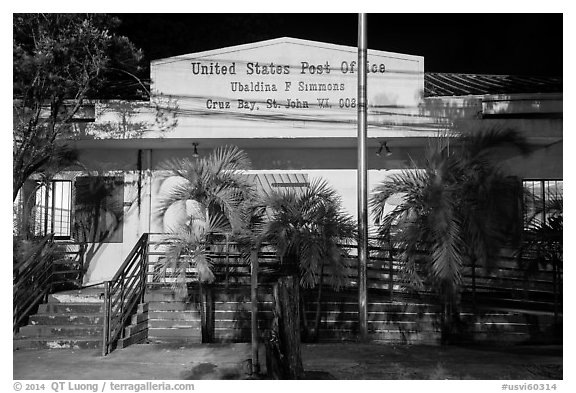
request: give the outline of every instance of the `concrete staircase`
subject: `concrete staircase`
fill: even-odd
[[[21,327],[13,338],[13,350],[30,349],[101,349],[103,338],[104,314],[104,293],[102,288],[85,288],[85,289],[60,292],[50,295],[46,303],[39,305],[37,313],[29,317],[28,325]],[[147,304],[139,304],[137,313],[132,316],[130,325],[126,327],[124,337],[118,341],[116,348],[123,348],[129,345],[146,341],[147,337],[148,323]]]
[[[30,316],[28,325],[20,328],[13,341],[13,349],[38,349],[42,348],[57,349],[61,348],[84,349],[99,349],[102,345],[104,313],[103,289],[97,288],[66,291],[49,295],[48,302],[40,305],[36,314]]]
[[[40,305],[36,314],[30,316],[27,326],[23,326],[14,337],[13,350],[47,348],[100,349],[102,345],[104,314],[103,290],[98,288],[68,291],[50,295],[47,303]],[[129,345],[148,341],[152,342],[182,344],[202,342],[200,306],[198,294],[193,292],[190,296],[180,297],[170,288],[153,288],[146,292],[146,303],[138,305],[138,313],[132,316],[131,324],[124,329],[124,338],[119,340],[116,348],[123,348]],[[371,300],[368,304],[368,331],[371,341],[392,344],[439,344],[441,340],[441,315],[439,307],[424,301],[405,301],[392,302],[383,298]],[[556,325],[552,315],[535,315],[509,310],[479,310],[475,313],[465,310],[461,313],[460,332],[456,339],[461,343],[493,343],[504,344],[548,342],[550,337],[558,337],[558,333],[550,330]],[[205,304],[211,317],[212,342],[249,342],[251,333],[250,324],[250,298],[248,289],[218,288],[213,291],[209,302]],[[319,336],[320,342],[355,341],[358,336],[358,306],[354,294],[330,293],[323,300]],[[272,316],[272,298],[269,288],[263,288],[259,295],[259,331],[263,332],[270,327]],[[306,316],[309,328],[313,328],[315,313],[315,302],[310,293],[307,297]]]

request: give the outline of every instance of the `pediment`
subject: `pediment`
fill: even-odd
[[[269,124],[297,125],[307,128],[319,126],[349,128],[357,118],[358,98],[358,48],[346,46],[285,37],[172,57],[153,61],[151,65],[152,93],[173,99],[180,113],[180,124],[195,124],[188,126],[216,129],[220,127],[234,127],[244,122],[258,122],[246,127],[257,127]],[[368,96],[369,118],[373,123],[390,124],[405,123],[408,118],[414,120],[424,89],[424,57],[373,50],[368,50]]]
[[[236,58],[244,56],[249,56],[256,59],[259,55],[266,56],[266,59],[272,56],[279,60],[285,58],[296,55],[300,56],[305,54],[317,56],[324,55],[328,53],[349,54],[353,56],[357,54],[357,48],[352,46],[347,46],[316,41],[307,40],[287,37],[273,39],[216,49],[153,60],[151,65],[155,66],[172,62],[185,61],[200,59],[220,58],[225,57]],[[369,56],[386,57],[417,62],[423,62],[423,57],[419,56],[376,50],[369,50]]]

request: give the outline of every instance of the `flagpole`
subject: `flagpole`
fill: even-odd
[[[367,170],[366,149],[367,127],[367,75],[366,71],[367,59],[367,21],[366,14],[360,13],[358,17],[358,148],[357,190],[358,208],[358,287],[359,323],[360,339],[364,341],[368,339],[367,318],[367,272],[368,250],[368,224],[367,201]]]

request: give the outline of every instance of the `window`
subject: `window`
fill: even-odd
[[[71,199],[72,185],[71,181],[63,180],[53,180],[48,185],[44,184],[39,185],[34,194],[33,223],[33,233],[37,236],[43,236],[49,233],[54,233],[55,239],[69,239],[71,235]]]
[[[76,177],[75,184],[74,215],[74,238],[80,242],[109,243],[122,243],[124,187],[123,177],[90,176]]]
[[[29,233],[35,236],[43,236],[53,232],[55,239],[66,240],[72,239],[82,242],[122,242],[123,222],[124,184],[122,176],[81,176],[73,180],[53,180],[47,184],[34,181],[27,182],[20,191],[14,203],[13,210],[13,231],[14,235]]]
[[[526,228],[544,223],[548,223],[550,219],[562,214],[563,184],[563,180],[524,180],[523,185],[525,190],[524,203],[524,227]]]

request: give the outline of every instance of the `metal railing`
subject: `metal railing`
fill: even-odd
[[[23,260],[13,267],[13,332],[17,331],[23,321],[28,317],[38,304],[46,299],[50,292],[51,288],[53,265],[53,255],[51,250],[54,246],[53,239],[53,235],[46,235],[39,243],[34,246],[34,250]]]
[[[478,306],[514,308],[561,314],[562,298],[562,267],[556,264],[547,268],[540,268],[528,274],[522,266],[528,263],[528,256],[516,257],[513,250],[502,250],[501,256],[493,265],[493,269],[487,270],[480,266],[464,265],[462,271],[463,302],[474,307]],[[392,300],[408,299],[413,297],[426,298],[435,296],[429,288],[417,291],[404,279],[401,258],[402,250],[376,245],[375,242],[369,246],[369,256],[367,272],[367,289],[373,293],[387,296]],[[209,254],[213,264],[212,268],[216,279],[215,285],[232,286],[245,286],[250,284],[250,266],[240,251],[236,243],[227,239],[211,244]],[[358,283],[358,275],[356,245],[340,245],[349,251],[342,272],[345,277],[342,289],[356,290]],[[259,253],[261,280],[266,281],[267,271],[273,276],[278,266],[278,261],[272,248],[262,248]],[[155,234],[150,243],[150,255],[161,258],[166,246],[161,234]],[[159,259],[149,259],[148,281],[150,285],[162,285],[162,281],[155,272],[155,264]],[[186,273],[188,283],[194,283],[197,279],[194,268]],[[327,266],[323,271],[324,283],[330,282],[331,269]]]
[[[64,242],[57,242],[59,257],[54,260],[52,284],[53,292],[61,289],[82,288],[85,270],[84,268],[86,248],[86,243]]]
[[[49,234],[33,245],[33,248],[25,258],[13,267],[13,331],[16,332],[25,320],[36,308],[41,301],[46,301],[49,294],[61,289],[81,288],[83,280],[85,246],[81,244],[68,242],[62,243],[54,241],[54,234]]]
[[[205,255],[212,261],[212,271],[216,279],[215,284],[220,284],[224,286],[250,284],[250,265],[248,261],[248,255],[240,250],[237,242],[230,240],[230,235],[222,234],[220,240],[210,242]],[[147,282],[149,287],[171,285],[174,281],[183,279],[179,271],[173,271],[169,269],[162,269],[163,259],[171,246],[170,234],[150,233],[149,244]],[[266,244],[262,244],[258,253],[260,269],[261,272],[273,274],[274,268],[278,266],[278,259],[275,252]],[[185,270],[185,281],[189,283],[196,283],[198,279],[196,268],[190,267]]]
[[[143,302],[146,288],[146,277],[148,245],[149,234],[145,233],[140,238],[115,275],[111,280],[105,282],[104,310],[105,314],[104,322],[102,354],[105,356],[113,350],[119,339],[124,337],[126,324],[130,319],[138,304]]]

